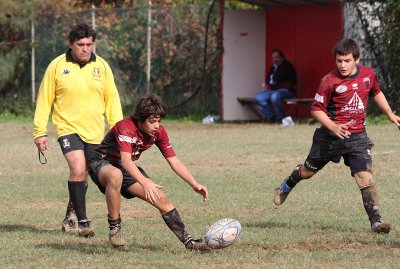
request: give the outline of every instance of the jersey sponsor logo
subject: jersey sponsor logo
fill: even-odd
[[[352,86],[353,90],[358,90],[358,84],[357,83],[353,83]]]
[[[347,91],[347,86],[343,85],[340,85],[334,90],[338,93],[343,93]]]
[[[324,97],[320,95],[317,93],[316,94],[314,98],[317,102],[323,103],[324,101]]]
[[[363,103],[361,99],[357,93],[354,93],[353,97],[350,100],[348,104],[341,109],[341,112],[356,113],[361,113],[365,111],[365,108]]]
[[[371,82],[369,78],[368,77],[364,77],[366,78],[363,78],[363,82],[366,88],[369,89],[370,87]]]
[[[72,72],[72,71],[68,69],[64,69],[61,75],[62,76],[66,75],[70,75]]]
[[[101,76],[100,71],[100,69],[95,67],[93,69],[93,76],[96,77],[100,77]]]
[[[137,139],[137,137],[131,137],[123,135],[119,135],[118,138],[119,141],[131,143],[136,143]]]
[[[71,147],[70,146],[70,143],[68,139],[63,139],[62,141],[62,145],[64,149],[67,148]]]

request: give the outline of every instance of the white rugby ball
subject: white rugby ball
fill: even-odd
[[[209,248],[216,249],[220,249],[229,246],[235,242],[239,238],[241,231],[241,225],[238,220],[233,219],[225,218],[227,219],[222,219],[218,221],[211,225],[206,234],[204,238],[204,242]]]

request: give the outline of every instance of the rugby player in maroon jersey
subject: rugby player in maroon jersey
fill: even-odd
[[[120,195],[128,199],[136,197],[148,202],[159,210],[163,219],[171,231],[175,234],[188,250],[204,251],[209,250],[207,246],[199,240],[193,240],[192,236],[188,233],[178,211],[168,199],[161,186],[153,181],[142,168],[138,167],[135,163],[143,152],[153,145],[157,146],[174,172],[202,196],[205,202],[208,198],[208,191],[206,187],[198,183],[183,163],[177,157],[171,145],[166,131],[159,121],[166,116],[165,107],[157,95],[148,95],[140,99],[133,115],[118,122],[106,135],[97,151],[97,156],[89,166],[89,172],[92,179],[105,196],[108,210],[109,238],[111,245],[118,247],[126,244],[122,234],[120,211]]]
[[[280,187],[275,188],[273,202],[278,206],[282,204],[297,183],[304,179],[311,178],[329,162],[338,163],[343,156],[345,165],[348,166],[360,190],[364,207],[370,222],[372,231],[378,233],[389,233],[391,229],[391,224],[383,222],[379,210],[379,204],[377,192],[372,175],[372,165],[371,150],[373,143],[368,137],[366,131],[366,117],[368,98],[372,98],[378,106],[396,126],[400,128],[400,118],[394,114],[379,86],[378,80],[374,70],[368,67],[359,65],[360,51],[358,44],[353,39],[343,39],[337,43],[334,49],[334,55],[337,68],[323,77],[311,108],[311,113],[316,120],[321,123],[321,127],[317,128],[314,134],[311,149],[304,163],[297,165],[290,175],[284,179]]]

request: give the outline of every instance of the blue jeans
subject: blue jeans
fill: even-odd
[[[255,96],[255,100],[265,118],[269,121],[276,119],[277,121],[281,121],[286,115],[283,108],[283,100],[295,97],[294,96],[294,93],[287,89],[281,88],[283,89],[269,90],[265,90],[259,93]]]

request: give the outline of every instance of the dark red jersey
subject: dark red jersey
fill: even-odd
[[[170,144],[170,142],[166,131],[161,124],[154,136],[150,136],[141,132],[137,126],[134,123],[130,117],[128,117],[116,123],[114,127],[107,133],[98,150],[98,157],[109,160],[120,161],[120,151],[124,152],[128,152],[132,154],[132,161],[138,160],[142,152],[150,148],[154,144],[157,146],[165,158],[174,157],[176,155]]]
[[[346,77],[341,76],[337,69],[327,74],[322,80],[311,107],[311,111],[323,111],[327,114],[329,118],[337,124],[342,124],[349,123],[349,127],[348,131],[351,133],[357,133],[365,131],[365,123],[368,101],[368,97],[372,97],[381,92],[376,74],[371,68],[358,65],[356,74],[352,76]]]

